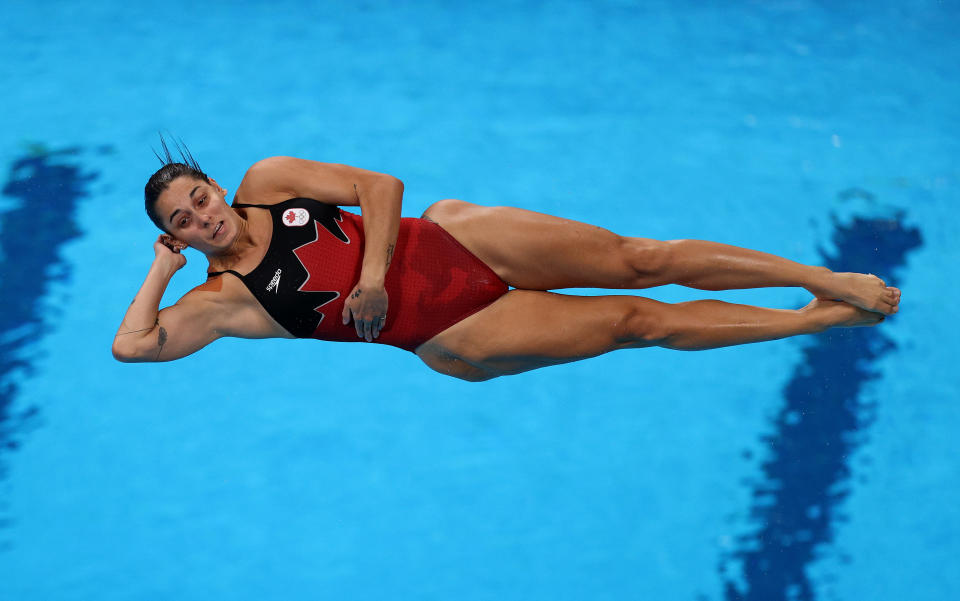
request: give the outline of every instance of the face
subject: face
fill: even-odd
[[[240,230],[240,218],[226,203],[227,190],[223,189],[211,177],[211,184],[189,177],[179,177],[171,182],[166,190],[159,196],[156,206],[157,212],[170,234],[191,247],[207,255],[218,254],[230,248]]]

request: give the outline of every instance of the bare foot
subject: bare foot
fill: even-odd
[[[882,314],[860,308],[846,302],[816,298],[799,311],[809,313],[816,317],[817,321],[826,328],[835,327],[856,327],[873,326],[885,319]]]
[[[830,272],[824,275],[824,279],[813,286],[806,288],[819,299],[828,300],[841,300],[865,310],[888,315],[897,313],[900,300],[901,292],[898,288],[886,286],[885,281],[872,274],[867,274],[843,272]]]

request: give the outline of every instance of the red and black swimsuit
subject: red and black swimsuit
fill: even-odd
[[[337,341],[360,341],[353,324],[343,325],[341,315],[346,297],[359,280],[364,252],[364,231],[361,217],[309,198],[294,198],[275,205],[233,203],[234,208],[262,208],[271,211],[273,226],[271,242],[261,263],[246,275],[230,270],[208,273],[208,278],[228,272],[239,278],[272,317],[294,337]],[[384,280],[389,302],[385,327],[374,341],[412,351],[438,333],[485,307],[507,292],[508,286],[486,265],[437,224],[426,219],[402,218],[392,260]]]

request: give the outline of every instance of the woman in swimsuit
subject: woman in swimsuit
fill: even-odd
[[[595,226],[516,208],[480,206],[451,198],[431,204],[420,219],[400,219],[403,184],[395,177],[357,168],[288,157],[270,157],[251,166],[238,187],[233,208],[226,203],[227,191],[201,171],[187,151],[186,164],[172,162],[168,150],[165,165],[147,184],[147,212],[164,233],[154,244],[155,258],[144,283],[126,313],[113,344],[113,354],[120,361],[168,361],[191,354],[220,337],[265,338],[315,337],[325,339],[383,342],[411,350],[435,371],[471,382],[601,355],[617,349],[657,346],[682,350],[700,350],[820,332],[832,327],[872,326],[897,311],[901,293],[874,275],[835,272],[756,251],[701,240],[658,240],[621,236]],[[800,310],[780,310],[709,300],[670,304],[631,295],[583,297],[546,292],[564,288],[641,289],[671,283],[707,290],[799,285],[816,297]],[[157,311],[170,277],[187,262],[180,251],[190,245],[208,258],[211,277],[172,306]],[[363,217],[339,210],[338,206],[359,206]]]

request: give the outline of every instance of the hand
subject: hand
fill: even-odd
[[[172,266],[175,272],[186,264],[186,257],[179,252],[186,248],[186,244],[174,238],[168,234],[161,234],[153,246],[155,253],[155,260],[162,261]]]
[[[388,303],[388,294],[383,286],[373,286],[369,287],[358,283],[351,292],[344,304],[342,319],[344,325],[348,324],[352,315],[357,335],[369,342],[378,337],[385,325]]]

